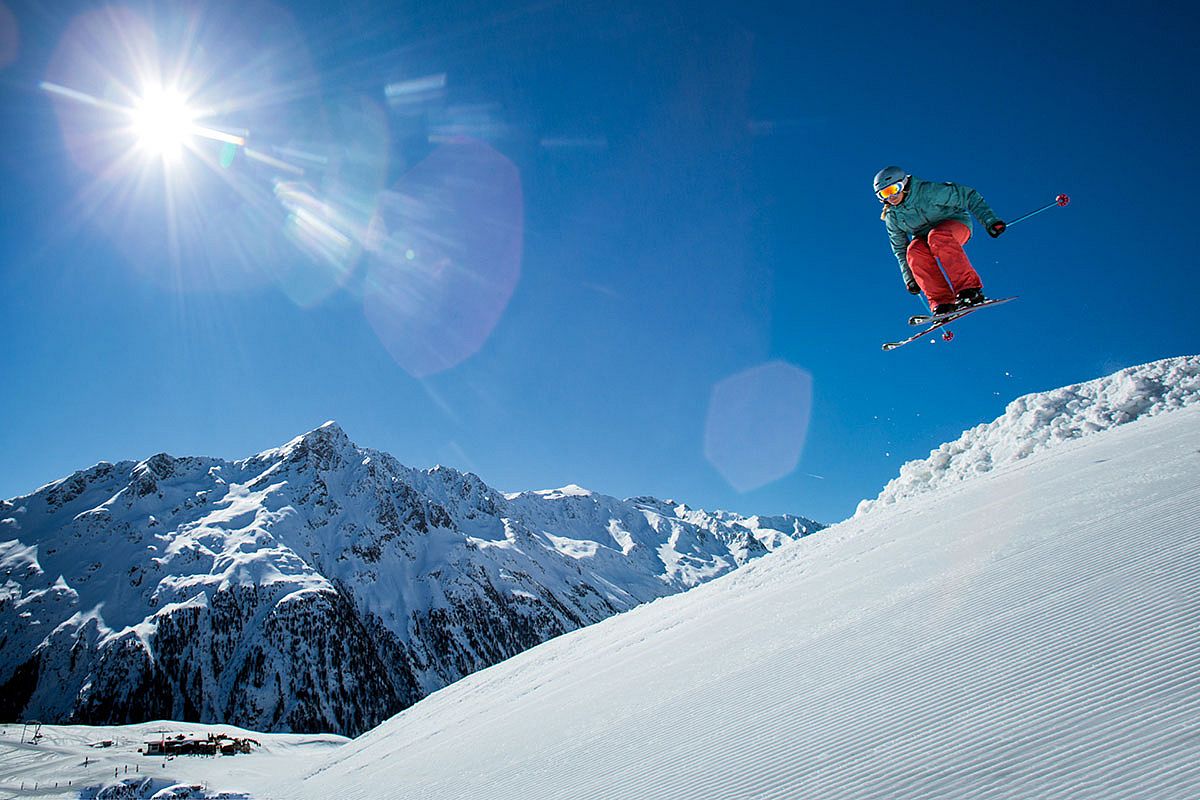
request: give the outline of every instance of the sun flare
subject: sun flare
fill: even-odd
[[[153,88],[145,91],[133,108],[132,128],[139,145],[147,152],[161,157],[165,160],[175,160],[193,136],[195,114],[189,107],[183,94],[176,90]]]

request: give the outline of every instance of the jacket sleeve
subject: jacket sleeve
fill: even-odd
[[[954,190],[962,207],[968,209],[986,228],[1000,219],[987,203],[979,192],[973,188],[957,184],[950,184]]]
[[[911,269],[908,264],[906,255],[908,246],[910,242],[910,237],[908,233],[900,228],[894,221],[891,215],[884,209],[883,218],[892,248],[898,262],[903,281],[906,285],[913,281]]]

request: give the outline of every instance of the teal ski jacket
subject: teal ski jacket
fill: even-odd
[[[951,182],[931,182],[912,176],[904,200],[896,206],[885,203],[881,217],[884,223],[905,283],[910,283],[913,279],[906,255],[908,246],[914,237],[923,239],[936,224],[950,220],[960,221],[971,228],[971,214],[975,216],[986,228],[1000,219],[977,190]]]

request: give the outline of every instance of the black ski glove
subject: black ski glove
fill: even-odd
[[[996,238],[1006,231],[1006,223],[1000,220],[997,220],[987,227],[987,231],[992,238]]]
[[[921,290],[918,284],[913,279],[909,279],[906,283],[906,287],[909,293],[915,295],[920,294]]]

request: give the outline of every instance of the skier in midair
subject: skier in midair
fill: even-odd
[[[993,239],[1003,233],[1006,226],[975,189],[950,182],[931,182],[912,176],[898,166],[888,166],[878,172],[874,179],[875,194],[883,204],[882,217],[907,290],[914,295],[924,291],[933,315],[949,313],[984,301],[981,278],[972,266],[962,247],[971,237],[971,214],[978,218]]]

